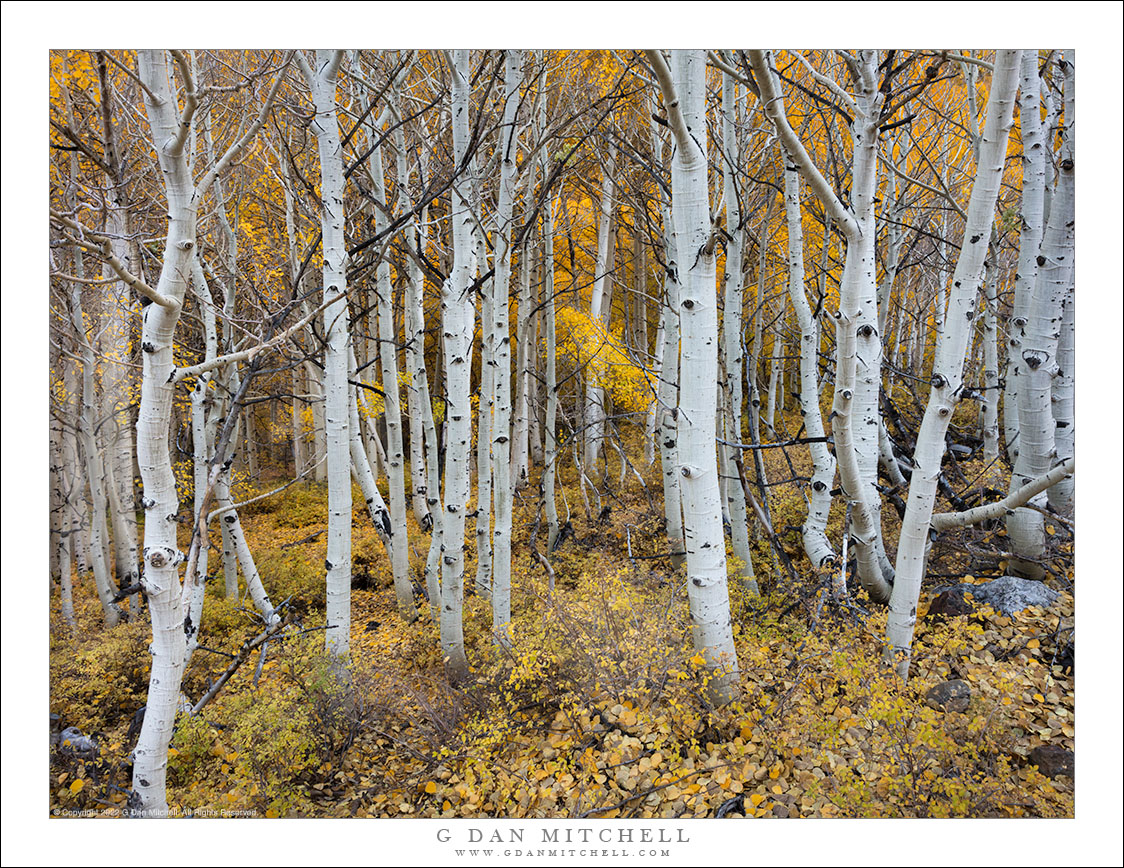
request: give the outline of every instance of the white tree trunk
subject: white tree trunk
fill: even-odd
[[[812,161],[785,117],[784,104],[764,51],[749,51],[767,112],[794,164],[848,239],[837,319],[837,362],[833,430],[842,489],[853,505],[853,531],[860,582],[874,600],[882,603],[889,599],[892,570],[883,548],[879,498],[877,484],[879,414],[878,398],[881,381],[881,337],[878,327],[875,249],[878,127],[883,97],[877,85],[877,53],[866,49],[858,54],[856,93],[849,107],[854,116],[850,131],[854,149],[850,207],[843,205]]]
[[[495,250],[495,275],[492,286],[492,334],[491,343],[495,366],[494,371],[495,412],[493,430],[493,459],[495,515],[492,590],[493,633],[498,643],[508,644],[511,630],[511,540],[512,518],[511,441],[511,348],[508,301],[511,270],[511,253],[518,139],[516,116],[522,73],[522,52],[508,49],[505,59],[503,119],[500,134],[500,177],[496,215]]]
[[[468,676],[468,664],[464,647],[462,609],[463,604],[465,512],[469,498],[469,458],[472,414],[469,393],[471,366],[473,311],[469,291],[475,271],[475,255],[472,244],[473,208],[467,197],[472,182],[463,173],[467,153],[469,129],[469,52],[465,48],[453,51],[452,77],[452,125],[455,165],[463,172],[453,183],[451,215],[454,263],[451,275],[442,288],[442,328],[444,335],[447,431],[442,544],[442,602],[440,622],[441,643],[449,676],[455,683]]]
[[[351,566],[351,494],[348,373],[349,321],[347,301],[343,166],[336,106],[336,78],[343,52],[319,49],[316,53],[315,72],[300,52],[296,56],[312,95],[315,111],[312,127],[317,140],[320,163],[323,267],[324,329],[326,340],[324,367],[326,454],[328,486],[328,522],[326,568],[327,599],[326,610],[326,646],[331,653],[346,659],[349,653]]]
[[[172,342],[187,287],[195,245],[197,200],[181,136],[181,124],[163,50],[137,52],[138,70],[147,87],[145,107],[164,180],[169,219],[161,273],[157,291],[169,304],[153,303],[144,308],[142,331],[142,376],[141,403],[137,425],[137,456],[143,485],[142,502],[145,512],[142,582],[148,599],[153,633],[151,673],[144,720],[134,755],[133,790],[129,806],[150,817],[167,815],[165,788],[168,744],[172,735],[185,659],[184,604],[178,569],[184,555],[178,549],[176,536],[179,507],[169,448],[174,365]]]
[[[985,298],[983,332],[984,359],[982,407],[981,412],[981,433],[985,460],[989,463],[998,461],[1000,454],[999,421],[998,417],[1000,380],[999,371],[997,312],[999,305],[999,295],[997,269],[994,259],[996,252],[993,248],[985,270]]]
[[[1021,63],[1019,106],[1023,171],[1018,260],[1015,279],[1014,300],[1008,324],[1008,356],[1005,381],[1004,416],[1004,437],[1008,456],[1013,464],[1019,452],[1019,388],[1025,368],[1022,358],[1023,340],[1038,271],[1038,258],[1044,227],[1044,202],[1047,188],[1046,179],[1047,144],[1041,121],[1040,81],[1037,52],[1025,51]]]
[[[1055,441],[1056,423],[1051,410],[1052,386],[1060,368],[1058,357],[1064,300],[1073,280],[1074,244],[1074,75],[1071,52],[1067,52],[1061,63],[1065,84],[1065,125],[1056,186],[1040,251],[1038,272],[1029,308],[1022,346],[1019,391],[1019,447],[1011,482],[1012,490],[1043,474],[1057,461],[1057,446]],[[1008,517],[1007,530],[1015,560],[1010,564],[1013,573],[1039,579],[1044,572],[1037,562],[1045,552],[1044,523],[1042,513],[1023,507]]]
[[[205,499],[218,412],[212,409],[215,402],[212,371],[199,375],[191,394],[191,415],[193,454],[193,514],[197,523],[200,519],[200,514],[206,507]],[[202,525],[203,540],[197,555],[195,567],[196,575],[189,602],[185,630],[186,636],[185,667],[199,643],[199,632],[205,595],[210,546],[206,521]],[[217,355],[217,332],[215,310],[197,253],[192,262],[192,285],[204,326],[205,363],[213,361]]]
[[[959,254],[950,289],[945,328],[934,363],[932,386],[914,451],[914,468],[900,537],[886,633],[888,658],[893,660],[901,678],[908,677],[911,644],[929,540],[930,525],[945,448],[945,436],[963,386],[963,368],[984,271],[996,203],[1000,187],[1018,84],[1019,51],[999,51],[996,57],[985,126]]]
[[[492,575],[491,519],[492,509],[492,450],[495,367],[492,298],[494,278],[481,287],[481,345],[480,386],[478,392],[476,452],[477,504],[475,519],[477,566],[475,589],[479,596],[488,599],[491,593]],[[476,236],[478,279],[488,269],[487,252],[483,231],[477,231]],[[474,200],[479,203],[482,199],[474,169]]]
[[[722,96],[723,138],[725,157],[723,173],[726,205],[726,227],[725,290],[723,324],[723,354],[725,373],[725,395],[724,438],[734,444],[741,441],[743,359],[742,354],[743,276],[743,256],[745,237],[735,172],[740,164],[738,90],[736,81],[730,75],[724,75]],[[739,450],[734,446],[726,446],[722,451],[724,456],[725,500],[729,513],[733,556],[740,562],[739,575],[745,588],[752,593],[758,593],[750,549],[745,495],[738,476]]]
[[[95,396],[95,371],[97,363],[91,337],[88,333],[82,301],[82,283],[75,283],[71,293],[71,318],[82,363],[81,386],[81,406],[78,429],[90,491],[91,509],[89,517],[90,555],[89,563],[94,575],[96,589],[106,625],[113,628],[121,619],[124,614],[114,600],[117,590],[110,568],[108,531],[106,519],[108,505],[104,456],[97,442],[96,431],[98,405]],[[75,249],[75,273],[78,278],[84,278],[82,250]]]
[[[612,306],[612,284],[610,275],[613,235],[610,231],[613,220],[614,175],[615,169],[616,146],[610,141],[606,161],[603,168],[598,223],[597,249],[590,305],[590,320],[594,326],[603,330],[602,340],[607,340]],[[593,360],[586,369],[586,399],[584,463],[588,474],[595,476],[605,436],[605,410],[606,390],[600,372],[603,366],[599,358]],[[597,352],[601,347],[590,347],[589,352]]]
[[[543,254],[542,319],[546,345],[544,390],[546,394],[544,429],[545,447],[544,462],[541,484],[548,529],[548,556],[553,550],[560,531],[555,492],[557,462],[559,453],[555,428],[558,404],[556,360],[557,345],[556,338],[556,314],[554,284],[554,273],[553,224],[555,203],[552,195],[543,212],[542,232],[543,236]]]
[[[384,398],[384,415],[387,431],[387,462],[390,505],[388,549],[391,557],[393,578],[399,610],[409,624],[417,618],[409,569],[409,543],[407,527],[407,502],[405,488],[405,468],[397,356],[398,343],[395,325],[390,263],[384,258],[376,268],[376,283],[378,299],[378,322],[379,350]],[[376,232],[383,233],[389,230],[388,212],[381,147],[376,147],[369,159],[368,166],[373,188],[373,195],[383,207],[376,205],[374,221]],[[374,135],[381,134],[376,128]]]
[[[512,451],[512,474],[518,487],[524,485],[528,479],[530,467],[530,434],[532,415],[531,394],[538,357],[538,349],[533,340],[537,322],[531,286],[532,282],[534,247],[534,233],[527,230],[519,256],[520,285],[516,327],[517,349],[516,381]],[[537,78],[536,96],[533,112],[534,137],[537,142],[546,123],[545,81],[547,76],[545,69]],[[523,219],[524,225],[534,212],[534,203],[537,163],[527,167],[527,179],[524,188]],[[545,148],[540,158],[543,181],[546,181],[552,163],[549,154]],[[535,51],[534,66],[541,66],[543,57],[541,51]]]
[[[661,212],[665,263],[661,313],[660,362],[656,390],[657,433],[661,463],[666,531],[671,552],[671,568],[677,571],[685,562],[685,550],[678,447],[679,359],[680,331],[679,292],[675,273],[678,261],[674,228],[670,204],[661,190]],[[662,142],[653,123],[650,127],[653,153],[661,166],[664,162]],[[654,96],[651,115],[656,116]]]
[[[422,384],[425,378],[425,324],[423,303],[424,279],[420,266],[414,257],[408,257],[406,269],[405,307],[404,322],[405,332],[403,346],[407,376],[407,413],[409,425],[411,500],[415,519],[423,530],[431,526],[432,521],[427,500],[427,475],[425,455],[425,433]],[[400,214],[409,213],[413,207],[408,184],[410,174],[407,163],[405,138],[401,122],[394,126],[393,137],[397,175],[398,209]],[[397,79],[391,87],[391,106],[399,122],[403,116]],[[406,244],[417,244],[416,218],[411,218],[404,229]],[[426,181],[423,170],[422,184]]]
[[[77,626],[73,606],[72,577],[73,559],[68,520],[70,494],[64,467],[63,439],[65,435],[61,422],[52,418],[50,430],[51,479],[52,559],[59,583],[61,615],[73,632]]]
[[[1074,368],[1076,356],[1075,349],[1075,288],[1071,271],[1070,284],[1063,303],[1063,313],[1057,351],[1058,373],[1053,383],[1052,408],[1055,424],[1055,450],[1059,461],[1064,461],[1075,456],[1075,383]],[[1063,515],[1072,517],[1075,509],[1075,484],[1072,476],[1068,476],[1050,488],[1048,494],[1048,503],[1051,509]]]
[[[706,52],[674,50],[671,59],[672,72],[656,50],[647,54],[656,71],[676,144],[672,178],[673,206],[680,291],[681,387],[679,403],[679,453],[686,543],[687,581],[695,648],[703,655],[712,677],[706,689],[714,701],[730,700],[738,677],[738,663],[732,635],[716,446],[716,415],[718,380],[718,326],[714,242],[711,231],[707,177],[705,102]]]
[[[800,389],[799,400],[806,436],[815,442],[808,443],[813,466],[808,502],[808,513],[802,528],[802,538],[805,552],[811,563],[819,570],[835,563],[836,557],[826,533],[836,469],[836,464],[826,442],[822,442],[825,431],[819,400],[818,369],[819,332],[804,290],[803,225],[800,201],[800,176],[785,151],[784,178],[785,203],[788,232],[789,294],[800,331],[799,346]]]

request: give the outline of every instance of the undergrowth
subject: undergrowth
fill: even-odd
[[[733,628],[740,666],[734,701],[716,708],[707,701],[705,661],[692,649],[683,574],[669,568],[659,517],[633,477],[609,499],[610,512],[586,516],[573,478],[561,474],[574,535],[549,556],[556,575],[553,587],[527,554],[532,533],[546,546],[533,488],[515,501],[512,633],[497,642],[487,600],[470,595],[463,614],[472,679],[453,688],[445,680],[437,631],[423,599],[420,622],[406,626],[397,614],[387,559],[358,497],[353,521],[355,562],[350,663],[345,666],[323,654],[324,491],[301,483],[243,512],[243,525],[273,603],[288,599],[291,624],[263,659],[249,661],[201,714],[179,716],[169,761],[169,800],[183,813],[224,809],[268,816],[617,817],[956,817],[1073,816],[1073,779],[1045,779],[1027,759],[1044,742],[1073,748],[1073,678],[1057,662],[1058,636],[1073,612],[1070,593],[1052,608],[1003,617],[987,609],[955,618],[919,617],[911,681],[904,685],[881,663],[885,613],[857,591],[845,606],[823,601],[823,580],[801,560],[798,535],[783,529],[802,520],[802,499],[793,485],[773,491],[773,519],[801,576],[792,584],[762,535],[754,540],[755,573],[765,593],[752,597],[730,581]],[[55,611],[51,655],[51,707],[61,726],[76,726],[100,742],[96,759],[57,749],[52,752],[51,805],[71,808],[124,803],[136,720],[148,685],[147,626],[143,619],[109,630],[100,629],[92,581],[79,577],[75,590],[80,630],[70,636]],[[214,553],[201,641],[184,680],[185,697],[195,700],[228,664],[228,655],[260,629],[247,599],[224,599],[220,555]],[[969,684],[972,698],[963,711],[938,710],[925,701],[928,690],[952,678]],[[418,581],[428,539],[410,518],[411,560]],[[832,511],[830,535],[841,537],[842,509]],[[470,588],[476,564],[470,540],[465,585]],[[658,466],[646,472],[648,486],[658,486]]]

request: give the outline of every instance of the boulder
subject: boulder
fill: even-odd
[[[957,712],[963,712],[968,709],[971,696],[971,690],[967,683],[958,679],[944,682],[931,688],[926,694],[925,701],[931,707],[937,710]]]
[[[964,588],[969,586],[960,585],[943,591],[933,599],[928,608],[928,612],[930,616],[938,615],[951,617],[969,614],[975,609],[972,603],[965,598]]]
[[[98,753],[97,739],[85,735],[75,727],[68,727],[61,732],[59,743],[59,750],[65,754],[72,754],[83,759],[94,759]]]
[[[1027,759],[1031,765],[1036,765],[1040,773],[1047,777],[1056,777],[1060,775],[1074,777],[1074,752],[1054,744],[1044,744],[1032,749]]]
[[[1010,576],[1004,576],[992,581],[976,585],[959,585],[962,591],[970,592],[977,603],[989,605],[1001,614],[1010,615],[1032,606],[1048,607],[1058,599],[1059,593],[1038,581]]]

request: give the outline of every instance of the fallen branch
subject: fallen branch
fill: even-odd
[[[933,530],[942,531],[976,524],[992,519],[1002,518],[1011,511],[1028,503],[1033,497],[1051,487],[1074,472],[1075,458],[1071,457],[1045,474],[1034,479],[1017,489],[1001,500],[956,513],[939,513],[933,515],[931,523]]]
[[[191,709],[190,714],[194,715],[198,713],[215,698],[222,688],[254,651],[282,631],[286,625],[285,620],[279,620],[254,638],[244,643],[226,670],[211,687]]]

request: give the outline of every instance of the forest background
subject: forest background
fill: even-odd
[[[1077,307],[1082,533],[1076,566],[1084,575],[1103,578],[1103,587],[1090,582],[1078,604],[1078,617],[1093,649],[1082,662],[1082,766],[1087,770],[1079,791],[1076,822],[1048,829],[1018,826],[1013,835],[996,836],[993,823],[974,823],[951,846],[985,860],[992,849],[1011,862],[1024,851],[1045,864],[1098,863],[1119,859],[1121,685],[1117,670],[1121,645],[1119,389],[1108,384],[1121,365],[1120,114],[1120,3],[1066,4],[1063,15],[1019,15],[1014,4],[943,4],[900,8],[891,33],[881,21],[889,7],[878,4],[848,6],[849,20],[838,19],[839,8],[817,3],[776,4],[764,9],[723,3],[703,14],[701,3],[680,9],[684,21],[672,20],[674,9],[623,4],[609,13],[599,4],[540,4],[514,15],[509,4],[473,4],[460,7],[461,20],[424,3],[426,32],[417,30],[419,9],[366,3],[363,27],[353,20],[359,6],[320,4],[299,29],[302,41],[319,45],[340,40],[332,22],[350,22],[344,30],[352,41],[367,28],[372,41],[386,47],[453,44],[519,44],[555,48],[594,44],[707,44],[736,24],[752,45],[796,39],[813,44],[914,42],[922,34],[927,44],[1036,44],[1047,25],[1051,43],[1075,46],[1081,62],[1082,101],[1089,109],[1082,119],[1082,163],[1096,167],[1078,183],[1077,216],[1082,226],[1081,282],[1103,287]],[[49,46],[148,44],[174,32],[177,41],[211,45],[288,44],[297,25],[214,4],[195,4],[189,20],[158,13],[142,22],[125,4],[52,4],[49,28],[32,4],[4,3],[3,96],[3,449],[2,537],[9,588],[3,609],[3,743],[9,750],[3,765],[4,862],[94,862],[121,857],[120,847],[106,845],[116,827],[84,825],[81,838],[55,832],[49,852],[40,843],[48,840],[45,812],[34,794],[42,765],[41,711],[47,703],[45,608],[14,600],[15,588],[40,579],[46,567],[46,394],[39,386],[46,365],[46,319],[39,315],[45,298],[41,139],[26,135],[25,120],[41,120],[45,105],[40,74]],[[413,862],[454,856],[436,848],[437,821],[385,821],[374,830],[356,823],[342,831],[337,859],[349,858],[343,848],[370,862],[370,847],[377,847],[379,861],[410,848]],[[678,851],[692,862],[749,844],[761,859],[787,855],[793,861],[791,829],[755,826],[751,843],[740,829],[715,823],[689,825],[691,846]],[[879,828],[887,843],[874,853],[858,843],[867,834],[852,824],[830,826],[835,862],[875,864],[899,859],[892,841],[913,842],[911,860],[921,865],[929,856],[915,846],[938,832],[907,822]],[[130,826],[131,847],[143,846],[146,860],[155,864],[183,860],[183,851],[156,842],[168,832],[154,825]],[[232,858],[256,845],[245,829],[229,824],[204,832],[205,848]],[[318,827],[287,829],[281,864],[324,849]],[[518,29],[493,23],[521,18]]]

